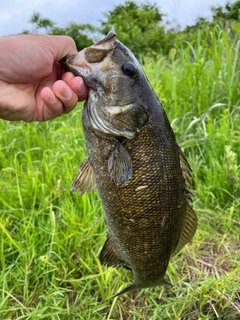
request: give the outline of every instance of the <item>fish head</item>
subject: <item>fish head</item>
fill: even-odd
[[[93,129],[100,131],[108,135],[119,136],[125,137],[129,139],[136,137],[146,123],[149,117],[146,96],[145,87],[149,88],[149,84],[143,71],[137,60],[130,50],[119,41],[112,30],[105,38],[93,45],[84,49],[75,55],[70,55],[61,60],[60,62],[64,68],[83,78],[86,85],[90,88],[88,100],[86,106],[86,114]]]

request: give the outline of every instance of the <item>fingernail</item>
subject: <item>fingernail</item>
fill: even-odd
[[[77,93],[80,95],[82,95],[85,90],[85,85],[82,79],[81,81],[80,79],[79,84],[77,88]]]
[[[65,99],[70,99],[72,95],[72,94],[71,90],[64,84],[63,84],[60,89],[60,95]]]

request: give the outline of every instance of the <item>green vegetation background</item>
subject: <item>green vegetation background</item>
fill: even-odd
[[[81,123],[81,104],[70,114],[46,123],[14,123],[0,121],[0,319],[149,319],[154,320],[240,319],[240,164],[240,87],[239,83],[240,69],[240,30],[238,21],[225,19],[214,25],[202,29],[196,27],[194,31],[177,34],[175,43],[165,53],[140,56],[146,74],[164,106],[176,135],[177,140],[184,151],[193,169],[194,181],[193,189],[194,199],[193,205],[199,220],[198,230],[193,240],[170,262],[166,277],[173,287],[157,287],[136,292],[113,299],[113,295],[132,280],[131,271],[102,267],[98,259],[106,234],[106,227],[100,202],[96,190],[82,197],[69,195],[69,188],[78,170],[79,163],[85,158],[86,154]]]

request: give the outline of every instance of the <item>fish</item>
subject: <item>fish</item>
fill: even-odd
[[[108,229],[105,243],[100,254],[100,262],[109,267],[123,267],[132,271],[134,280],[131,284],[121,291],[117,295],[123,294],[133,290],[168,284],[164,278],[171,257],[177,254],[194,236],[197,226],[197,217],[190,204],[192,200],[192,195],[189,189],[192,177],[192,170],[184,154],[176,142],[175,136],[163,107],[134,54],[122,43],[118,40],[115,33],[112,29],[103,39],[75,54],[64,57],[60,62],[63,68],[82,78],[90,90],[82,111],[82,122],[88,156],[81,165],[78,173],[71,187],[71,193],[78,191],[79,195],[90,192],[95,187],[98,191],[104,212],[105,219]]]

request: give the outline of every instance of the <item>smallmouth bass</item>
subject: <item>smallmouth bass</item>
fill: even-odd
[[[174,134],[163,108],[137,60],[128,48],[118,41],[114,32],[110,31],[104,39],[74,55],[67,56],[60,61],[64,68],[82,77],[89,89],[89,94],[84,106],[82,114],[82,120],[88,154],[88,158],[81,164],[79,172],[72,185],[71,192],[78,190],[80,195],[90,192],[95,185],[100,195],[108,228],[107,239],[100,255],[100,261],[108,266],[123,267],[132,270],[134,278],[133,283],[118,294],[126,293],[131,290],[157,286],[165,283],[164,277],[170,258],[177,253],[191,240],[195,233],[197,225],[197,218],[190,205],[191,195],[187,187],[191,178],[191,169],[183,153],[176,142]]]

